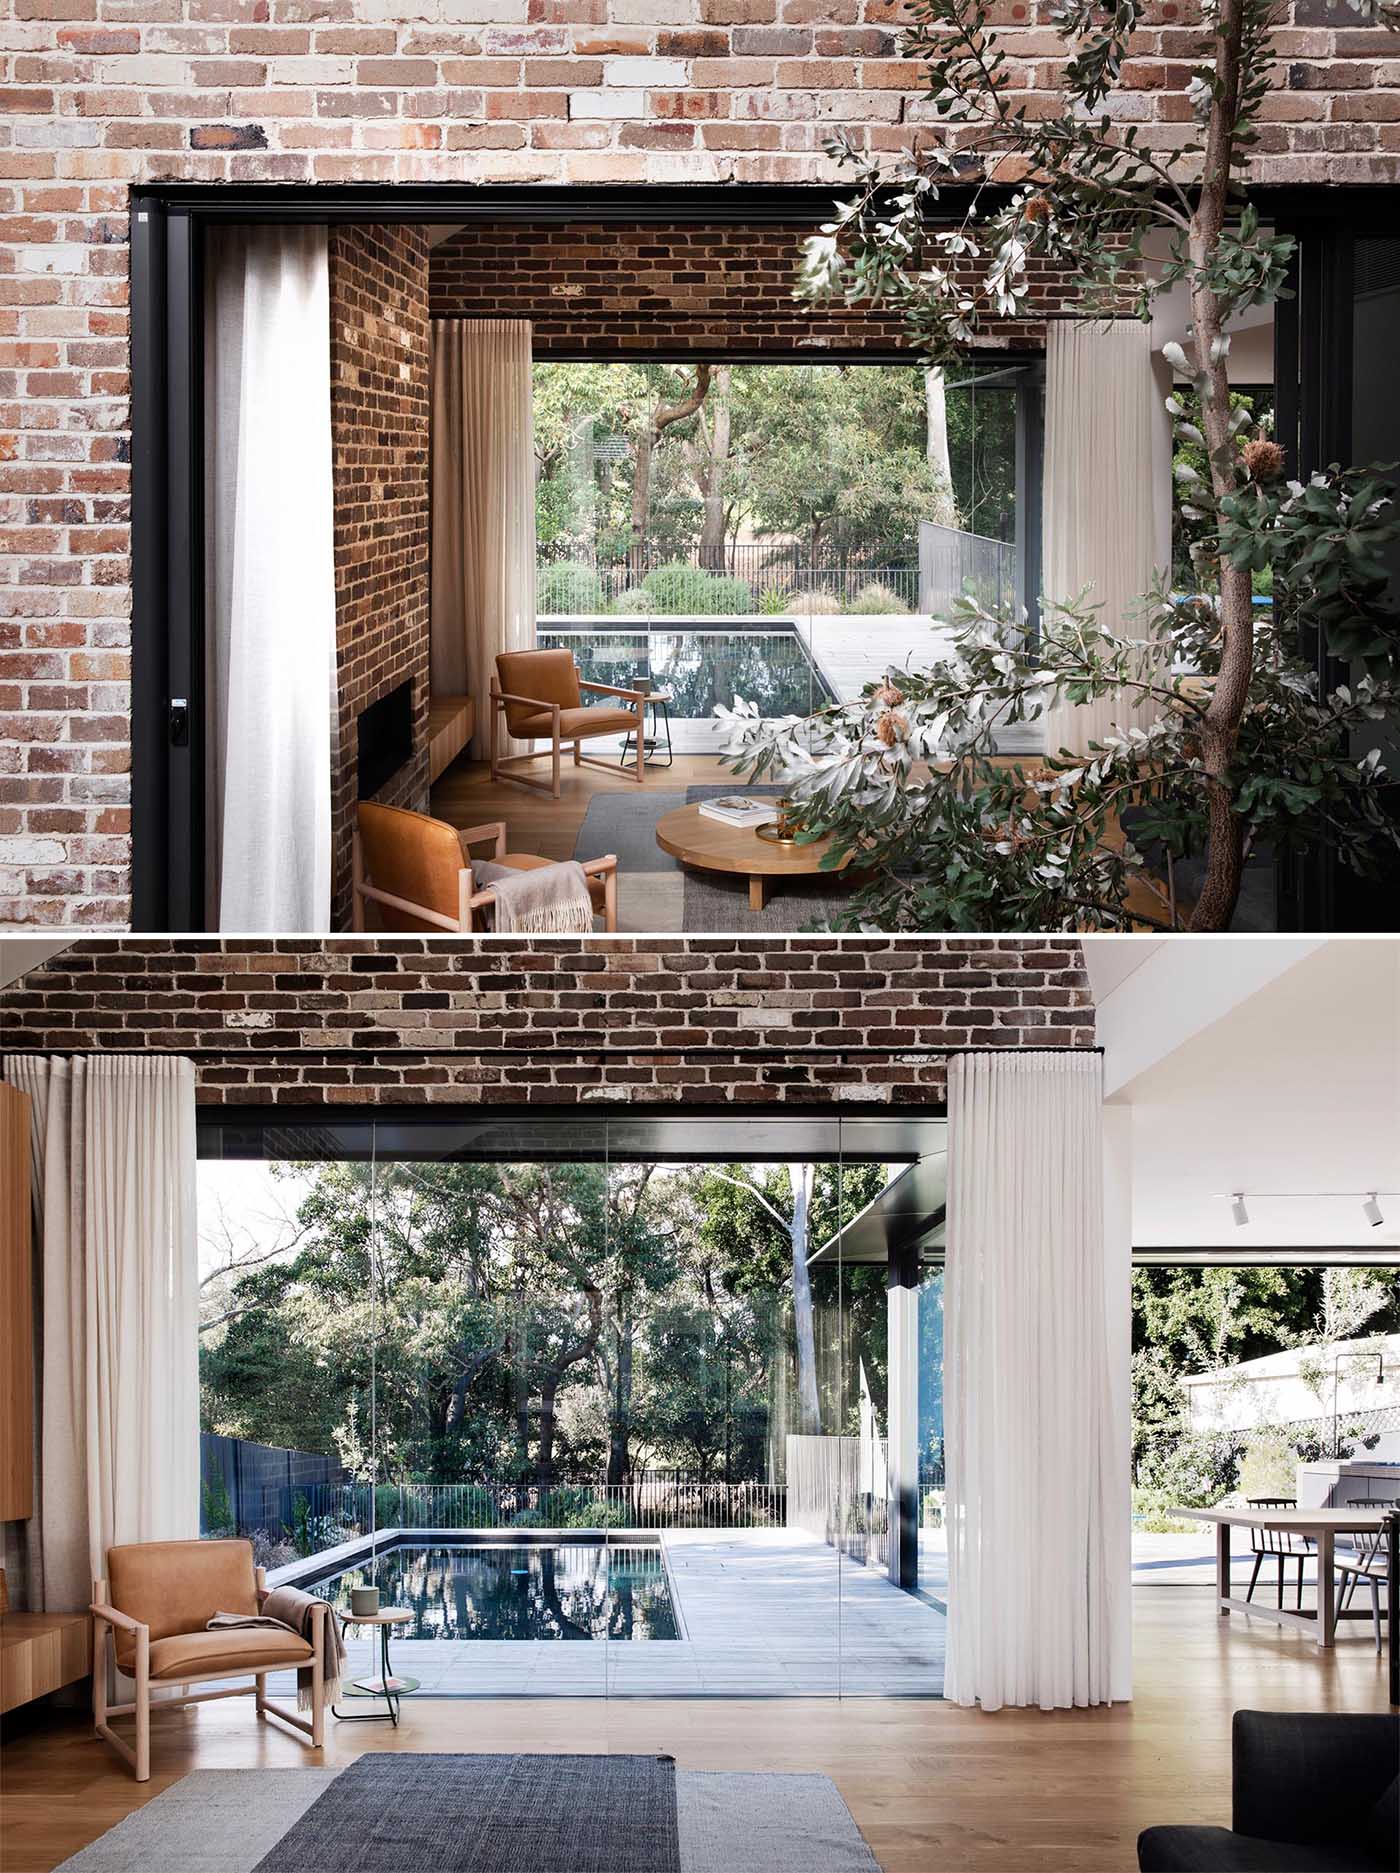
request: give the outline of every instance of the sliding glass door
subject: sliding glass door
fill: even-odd
[[[305,1123],[211,1121],[202,1136],[201,1213],[207,1303],[202,1338],[206,1531],[249,1534],[264,1564],[351,1612],[351,1592],[370,1585],[409,1618],[392,1636],[393,1669],[422,1695],[744,1695],[936,1694],[941,1687],[943,1610],[936,1593],[939,1331],[917,1237],[938,1235],[942,1121],[871,1122],[807,1117],[672,1121],[622,1114],[564,1118],[490,1117]],[[370,1631],[351,1627],[352,1677],[379,1677]]]

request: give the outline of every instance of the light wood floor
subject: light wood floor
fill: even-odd
[[[1235,1708],[1384,1710],[1384,1667],[1362,1627],[1346,1635],[1333,1655],[1319,1654],[1305,1636],[1237,1617],[1216,1619],[1208,1587],[1135,1589],[1135,1700],[1130,1706],[1084,1712],[1007,1711],[990,1716],[931,1701],[554,1701],[405,1702],[404,1725],[330,1726],[325,1762],[343,1764],[364,1750],[671,1751],[682,1767],[826,1771],[833,1776],[886,1872],[1121,1873],[1134,1865],[1134,1840],[1141,1827],[1160,1821],[1229,1821],[1229,1717]],[[290,1734],[256,1722],[241,1699],[153,1718],[153,1780],[139,1789],[78,1713],[52,1715],[10,1740],[0,1754],[0,1862],[8,1873],[45,1873],[152,1796],[194,1768],[297,1767],[315,1760]]]
[[[457,828],[502,819],[508,825],[510,849],[556,860],[571,859],[590,801],[599,793],[632,792],[637,786],[620,772],[614,777],[595,768],[571,766],[566,750],[560,801],[509,782],[490,783],[488,763],[461,758],[446,770],[432,790],[431,811]],[[709,783],[743,785],[716,758],[708,755],[677,755],[672,769],[648,769],[645,786],[648,791],[683,793],[688,786]],[[1142,885],[1134,883],[1127,900],[1130,910],[1147,920],[1139,927],[1151,928],[1163,919],[1163,904]],[[638,931],[652,928],[644,906],[630,902],[625,877],[620,878],[621,929]],[[654,875],[646,881],[645,892],[655,895],[658,883]],[[547,776],[548,763],[540,762],[536,772]],[[1115,828],[1112,843],[1120,837]],[[1015,765],[1009,756],[1004,765]]]
[[[432,813],[458,827],[502,819],[508,824],[511,849],[557,860],[570,859],[589,804],[597,794],[637,792],[637,784],[619,769],[615,777],[593,767],[573,767],[566,748],[562,770],[560,801],[512,782],[491,783],[488,763],[459,759],[446,770],[432,790]],[[713,755],[676,755],[674,767],[648,769],[644,788],[650,792],[680,792],[696,784],[725,784],[734,778]],[[541,760],[533,770],[536,778],[548,777],[549,763]]]

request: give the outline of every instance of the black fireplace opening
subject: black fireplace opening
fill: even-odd
[[[409,678],[362,711],[357,721],[357,787],[359,800],[371,799],[411,760],[413,753],[413,682]]]

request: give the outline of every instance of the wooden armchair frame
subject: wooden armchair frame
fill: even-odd
[[[352,931],[361,932],[365,930],[364,903],[368,900],[407,914],[448,933],[472,933],[477,927],[477,918],[480,913],[495,906],[495,886],[488,885],[477,891],[471,867],[464,864],[458,876],[458,911],[455,919],[377,888],[366,873],[359,831],[355,831],[352,848]],[[586,877],[604,880],[604,930],[615,934],[617,927],[617,856],[609,855],[581,863]],[[498,861],[506,855],[507,823],[498,821],[462,829],[458,835],[464,847],[491,841],[493,858]]]
[[[561,797],[562,705],[502,691],[494,674],[490,682],[490,779],[508,779],[557,799]],[[642,785],[645,779],[645,709],[651,694],[579,679],[579,691],[614,696],[635,705],[636,757],[632,770],[582,753],[582,738],[572,738],[573,766],[592,765],[612,775],[624,775]],[[507,756],[500,755],[500,724],[507,704],[518,704],[551,717],[550,746],[519,755]],[[510,770],[546,757],[551,758],[551,779],[549,783]],[[615,726],[596,732],[610,735],[620,732]]]
[[[93,1694],[95,1732],[127,1762],[139,1783],[150,1779],[150,1737],[151,1683],[149,1675],[150,1628],[107,1603],[108,1582],[96,1579],[90,1611],[94,1619]],[[295,1662],[259,1669],[247,1666],[198,1673],[190,1679],[161,1681],[181,1685],[181,1696],[159,1700],[160,1709],[181,1708],[201,1702],[253,1694],[258,1718],[276,1717],[309,1738],[312,1748],[321,1749],[324,1743],[326,1634],[329,1605],[319,1602],[312,1613],[312,1707],[309,1720],[267,1698],[266,1680],[270,1670],[299,1669]],[[132,1632],[135,1641],[134,1700],[114,1705],[108,1701],[109,1671],[114,1660],[115,1629]],[[135,1715],[134,1747],[110,1729],[110,1717]],[[250,1677],[254,1682],[211,1691],[190,1692],[189,1684]],[[265,1569],[256,1568],[256,1599],[260,1611],[267,1596]]]

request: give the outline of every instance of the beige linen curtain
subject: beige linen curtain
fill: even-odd
[[[444,319],[432,321],[432,393],[431,544],[432,561],[431,690],[436,695],[471,695],[476,702],[476,729],[470,752],[479,759],[489,754],[489,686],[498,652],[532,647],[535,642],[535,475],[532,404],[532,327],[528,321]]]
[[[999,1052],[965,1054],[951,1063],[949,1077],[949,1177],[945,1287],[945,1436],[949,1614],[945,1696],[962,1705],[1068,1707],[1112,1702],[1130,1696],[1129,1621],[1130,1425],[1126,1388],[1114,1388],[1115,1370],[1127,1376],[1131,1311],[1123,1279],[1131,1247],[1107,1231],[1101,1061],[1097,1054]]]
[[[205,323],[208,690],[208,896],[213,927],[223,931],[279,933],[329,931],[331,915],[331,784],[337,703],[336,612],[333,524],[329,262],[325,227],[272,226],[217,229],[209,235]]]
[[[190,1061],[176,1058],[9,1056],[4,1077],[30,1097],[34,1204],[38,1228],[39,1314],[39,1489],[36,1515],[27,1523],[29,1607],[37,1611],[87,1606],[94,1578],[106,1575],[105,1550],[111,1543],[198,1537],[200,1484],[194,1070]]]
[[[1072,600],[1086,587],[1104,625],[1120,636],[1146,637],[1140,601],[1170,557],[1170,427],[1163,406],[1170,387],[1153,360],[1150,326],[1141,320],[1061,321],[1050,323],[1047,344],[1043,528],[1043,592],[1048,601]],[[1080,756],[1108,731],[1151,720],[1154,713],[1125,698],[1105,697],[1091,704],[1055,706],[1046,716],[1045,749],[1053,755],[1063,747]]]

